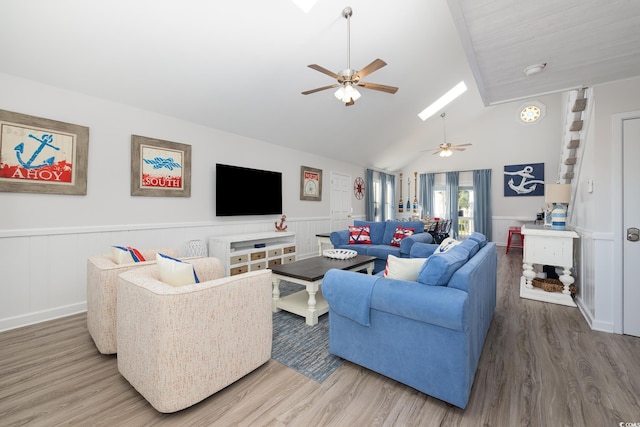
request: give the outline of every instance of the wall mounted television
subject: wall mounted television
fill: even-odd
[[[268,215],[280,215],[282,211],[282,173],[216,163],[216,193],[215,197],[216,203],[216,216]]]

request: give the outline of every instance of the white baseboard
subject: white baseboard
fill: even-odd
[[[0,332],[47,321],[87,311],[87,306],[86,302],[79,303],[36,312],[29,313],[18,316],[0,319]]]

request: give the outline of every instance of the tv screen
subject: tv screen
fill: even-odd
[[[282,173],[278,172],[241,167],[222,164],[216,164],[216,216],[265,215],[280,215],[282,211]]]

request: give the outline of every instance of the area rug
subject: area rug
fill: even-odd
[[[283,311],[273,313],[273,337],[272,358],[277,361],[317,382],[321,383],[333,373],[343,362],[342,358],[329,354],[328,329],[329,323],[328,314],[320,316],[318,324],[314,326],[307,325],[303,317]],[[281,297],[305,289],[298,285],[283,281],[280,285]]]

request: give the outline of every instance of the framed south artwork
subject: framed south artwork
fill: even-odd
[[[322,170],[306,166],[301,166],[300,187],[300,200],[321,201],[322,197]]]
[[[87,171],[89,131],[88,127],[7,111],[0,109],[0,191],[73,195],[87,195]]]
[[[135,135],[131,136],[131,196],[173,197],[190,197],[191,189],[191,146],[184,144]]]

